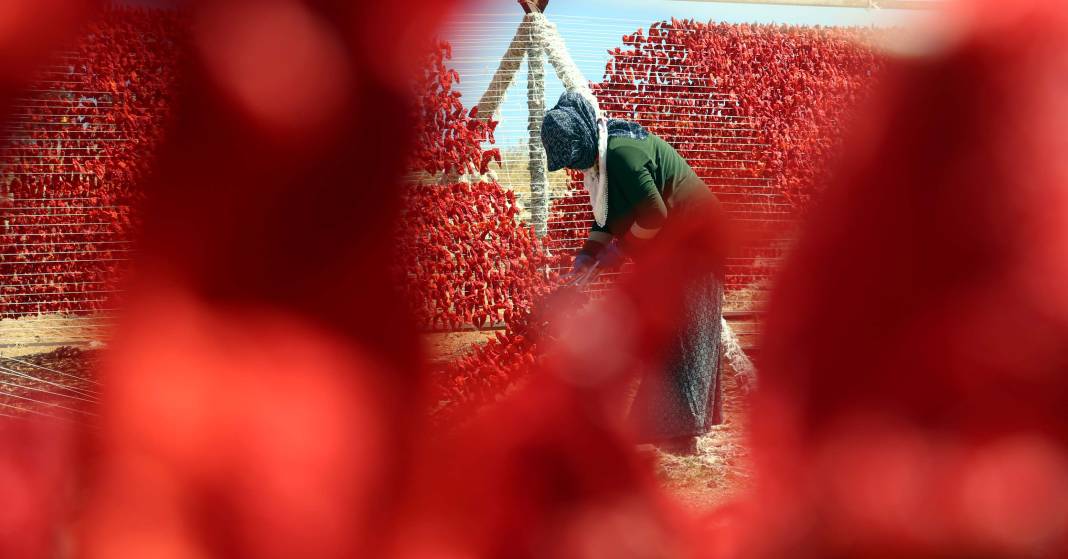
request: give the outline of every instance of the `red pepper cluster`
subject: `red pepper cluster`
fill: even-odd
[[[460,82],[459,74],[445,64],[452,56],[451,45],[446,42],[438,42],[436,46],[425,54],[422,61],[423,70],[415,82],[415,94],[418,101],[417,120],[417,144],[409,167],[414,171],[422,171],[432,175],[443,173],[463,174],[475,169],[484,174],[489,170],[488,166],[491,161],[501,162],[499,149],[482,150],[483,142],[492,142],[496,121],[478,118],[477,107],[466,110],[460,98],[460,92],[452,90],[453,84]]]
[[[482,328],[505,323],[507,329],[452,364],[434,378],[435,396],[439,404],[434,418],[443,422],[456,419],[497,397],[533,363],[538,352],[534,341],[544,329],[532,327],[541,298],[550,290],[556,277],[549,270],[552,259],[531,228],[519,222],[520,209],[514,193],[493,182],[480,181],[472,183],[433,184],[417,183],[407,185],[397,238],[398,266],[411,308],[423,327],[453,330],[469,327]],[[441,43],[423,59],[425,69],[418,83],[418,145],[411,169],[433,175],[462,174],[478,167],[485,173],[489,161],[500,158],[498,150],[482,150],[483,141],[491,141],[495,122],[478,120],[475,111],[467,112],[451,86],[459,79],[455,71],[444,66],[451,49],[447,43]]]
[[[504,394],[509,385],[523,378],[536,362],[538,351],[533,337],[519,332],[527,331],[527,320],[509,322],[505,331],[495,333],[494,337],[483,344],[474,346],[471,351],[448,365],[444,371],[440,371],[433,377],[434,420],[441,424],[455,423],[467,418],[480,407],[494,401]]]
[[[730,108],[743,124],[754,131],[760,145],[751,145],[746,155],[756,160],[756,166],[746,165],[749,176],[771,179],[771,189],[798,207],[806,205],[825,174],[828,156],[840,139],[844,121],[858,102],[866,96],[884,64],[884,59],[872,45],[879,32],[868,28],[836,28],[754,25],[708,24],[674,20],[663,25],[655,36],[653,26],[646,43],[634,38],[634,48],[648,47],[656,36],[683,45],[685,56],[697,75],[706,76],[710,87],[728,99]],[[684,152],[699,146],[682,146]],[[731,173],[743,178],[746,173]]]
[[[514,316],[529,312],[533,296],[546,286],[547,257],[532,229],[518,222],[520,210],[513,192],[505,191],[498,183],[481,181],[473,183],[436,184],[412,183],[406,190],[398,234],[398,270],[414,313],[424,327],[457,330],[465,326],[480,328],[512,321]],[[483,150],[482,143],[491,140],[496,121],[482,121],[464,109],[459,92],[451,90],[459,75],[444,63],[451,57],[451,45],[440,41],[423,59],[424,69],[417,83],[417,145],[411,170],[437,176],[466,173],[474,167],[486,172],[489,160],[499,160],[499,150]]]
[[[515,316],[528,312],[534,295],[545,286],[548,259],[532,229],[516,221],[519,211],[513,191],[504,191],[498,183],[477,182],[446,185],[410,185],[407,190],[398,239],[398,251],[409,298],[417,318],[426,326],[454,330],[466,325],[479,328],[512,321]]]
[[[116,7],[101,14],[75,48],[44,70],[26,98],[16,104],[13,132],[0,151],[6,173],[13,178],[6,188],[3,212],[5,219],[0,245],[0,315],[10,317],[53,312],[82,313],[106,309],[116,290],[117,271],[129,257],[130,237],[135,221],[131,208],[140,200],[135,184],[151,165],[151,154],[160,137],[163,121],[170,105],[180,25],[177,14]]]
[[[638,122],[671,143],[718,196],[729,216],[754,240],[727,262],[727,288],[740,289],[769,276],[782,256],[784,240],[791,236],[798,212],[805,208],[814,194],[851,108],[867,93],[885,61],[871,46],[875,31],[862,28],[826,28],[710,23],[671,19],[623,37],[624,47],[611,50],[603,82],[592,85],[601,105],[610,116]],[[581,227],[592,220],[580,182],[574,185],[579,191],[555,203],[550,246],[561,251],[575,250],[586,236]]]
[[[533,303],[512,314],[506,324],[506,329],[483,344],[476,346],[466,355],[452,362],[433,378],[434,397],[436,402],[434,409],[434,420],[442,424],[454,423],[468,419],[481,407],[496,401],[504,395],[509,387],[522,380],[533,370],[543,366],[546,347],[551,344],[554,331],[553,325],[569,319],[589,301],[589,295],[583,290],[571,287],[553,288],[552,282],[543,282],[533,293]]]

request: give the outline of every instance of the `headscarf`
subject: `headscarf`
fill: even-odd
[[[548,171],[555,171],[566,167],[583,171],[585,188],[589,193],[595,220],[599,226],[604,226],[607,218],[606,158],[608,137],[625,136],[641,140],[648,136],[648,132],[639,124],[617,119],[608,119],[598,116],[598,110],[590,99],[578,92],[565,92],[554,107],[546,113],[541,130],[542,140],[547,157]]]

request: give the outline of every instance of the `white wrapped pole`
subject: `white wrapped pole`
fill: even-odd
[[[541,130],[545,112],[545,97],[544,84],[545,78],[543,52],[532,29],[528,28],[530,45],[527,53],[528,75],[528,114],[529,150],[528,167],[530,179],[530,203],[531,221],[536,235],[541,238],[547,234],[549,203],[546,156],[541,138]]]
[[[567,90],[577,92],[586,96],[600,113],[599,104],[589,87],[588,82],[572,59],[561,36],[555,26],[542,13],[535,13],[528,16],[534,29],[533,35],[544,49],[550,63]]]

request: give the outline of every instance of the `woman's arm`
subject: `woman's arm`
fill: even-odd
[[[607,227],[603,227],[594,223],[591,228],[588,237],[579,253],[585,254],[591,257],[596,257],[611,241],[613,236]]]
[[[620,150],[620,153],[610,153],[608,160],[610,176],[619,182],[625,197],[633,204],[634,223],[623,235],[622,244],[626,247],[639,247],[656,236],[666,221],[668,212],[667,207],[650,172],[642,160],[636,157],[628,157],[627,153]]]

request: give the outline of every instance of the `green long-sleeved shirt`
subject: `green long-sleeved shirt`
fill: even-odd
[[[654,134],[650,134],[643,140],[622,136],[609,138],[606,162],[607,175],[608,205],[606,224],[602,227],[594,223],[583,252],[594,254],[614,236],[625,236],[628,232],[640,238],[651,238],[664,224],[672,208],[694,200],[712,198],[711,194],[688,164],[670,144]]]

